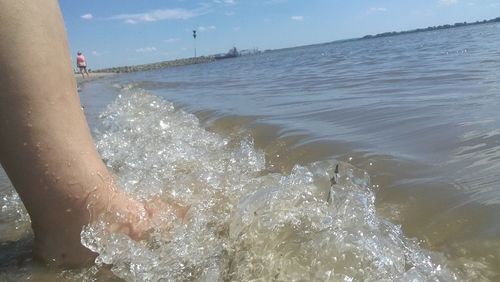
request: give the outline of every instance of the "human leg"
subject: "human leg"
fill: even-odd
[[[83,79],[85,77],[84,72],[84,67],[80,66],[79,67],[79,72],[82,76]]]
[[[115,223],[116,229],[136,238],[149,227],[149,218],[153,215],[142,204],[118,189],[96,150],[84,115],[81,110],[74,77],[72,70],[62,17],[56,0],[45,0],[41,2],[0,0],[0,33],[3,37],[0,43],[0,161],[21,198],[30,215],[35,238],[34,254],[48,262],[57,265],[77,265],[91,260],[95,255],[80,244],[80,232],[82,227],[99,215],[108,211],[122,215],[120,221]],[[40,65],[47,65],[44,73],[37,72]],[[46,60],[53,62],[48,66]]]

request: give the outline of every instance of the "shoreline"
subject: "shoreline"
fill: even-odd
[[[114,75],[117,75],[117,73],[113,73],[97,72],[90,72],[88,77],[83,78],[81,74],[77,73],[74,74],[74,75],[77,85],[79,85],[82,83],[90,81],[93,81],[97,79]]]

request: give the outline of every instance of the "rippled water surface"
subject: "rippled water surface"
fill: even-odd
[[[80,96],[102,156],[125,190],[142,199],[160,198],[164,201],[191,205],[189,221],[180,222],[166,216],[145,240],[136,242],[124,236],[105,232],[98,223],[86,228],[82,234],[83,243],[100,254],[96,266],[78,271],[50,271],[30,259],[31,236],[28,217],[5,175],[0,176],[1,203],[0,232],[0,279],[16,281],[30,278],[35,280],[160,281],[174,280],[219,281],[295,281],[405,281],[500,280],[500,48],[500,24],[476,26],[374,39],[334,43],[268,52],[258,55],[204,64],[117,76],[82,84]]]

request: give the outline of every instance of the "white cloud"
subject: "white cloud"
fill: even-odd
[[[156,47],[141,47],[143,48],[139,48],[135,50],[136,52],[141,53],[146,53],[153,52],[157,51]]]
[[[179,38],[170,38],[163,41],[166,43],[172,43],[176,42],[180,40]]]
[[[367,10],[367,14],[370,14],[383,13],[388,11],[388,9],[383,7],[372,7]]]
[[[225,4],[232,5],[236,4],[236,1],[234,0],[214,0],[213,2],[217,4]]]
[[[203,32],[216,30],[216,26],[212,25],[210,26],[202,26],[198,27],[198,31]]]
[[[93,51],[90,53],[94,56],[100,56],[103,54],[99,52],[98,52],[94,50],[95,51]]]
[[[93,15],[90,13],[88,13],[80,16],[82,19],[89,20],[93,19]]]
[[[235,12],[233,11],[228,11],[224,13],[226,16],[234,16],[235,14]]]
[[[269,0],[264,3],[266,4],[279,4],[287,2],[289,0]]]
[[[450,6],[458,3],[458,0],[438,0],[438,4],[442,6]]]
[[[239,27],[234,27],[231,29],[235,32],[237,32],[241,30],[242,29],[238,26]]]
[[[305,18],[302,16],[292,16],[291,19],[297,21],[301,21]]]
[[[121,20],[127,23],[132,24],[136,24],[142,22],[152,22],[164,20],[177,20],[181,19],[184,20],[196,17],[204,13],[200,10],[187,10],[179,8],[171,9],[155,10],[150,12],[133,14],[121,14],[113,16],[108,19],[113,20]]]

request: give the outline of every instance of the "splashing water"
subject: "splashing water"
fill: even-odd
[[[377,215],[368,174],[345,163],[333,161],[316,162],[306,166],[295,166],[290,174],[270,173],[266,171],[264,153],[255,148],[250,137],[241,135],[239,140],[227,138],[201,128],[196,117],[176,108],[171,104],[142,90],[133,88],[125,90],[101,117],[102,123],[97,131],[98,147],[109,167],[116,173],[123,188],[141,199],[157,198],[191,205],[189,220],[184,224],[167,215],[154,229],[146,240],[134,241],[122,234],[108,234],[102,221],[86,227],[82,233],[82,243],[100,254],[96,261],[98,266],[110,264],[115,275],[128,281],[194,280],[204,281],[299,280],[366,281],[385,280],[389,281],[428,280],[448,281],[457,279],[457,275],[447,268],[445,257],[422,249],[416,241],[405,237],[400,228]],[[334,170],[338,163],[340,168],[337,175]]]

